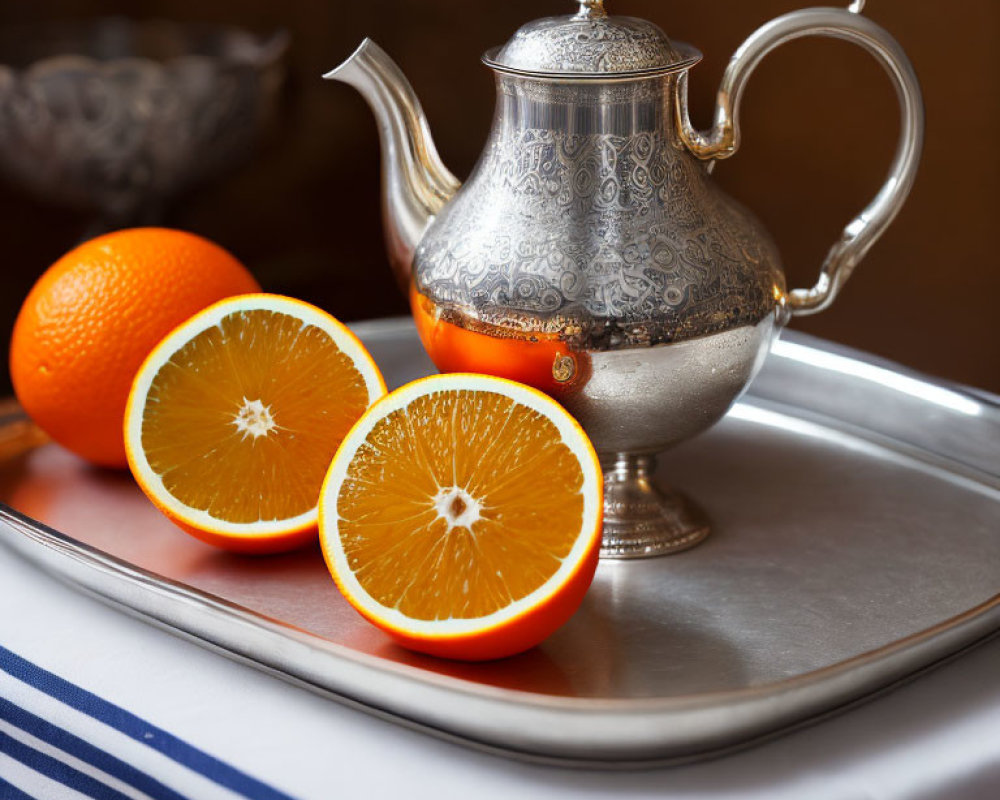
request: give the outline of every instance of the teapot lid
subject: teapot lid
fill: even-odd
[[[576,14],[538,19],[522,26],[505,45],[487,52],[483,59],[487,65],[500,71],[520,73],[541,77],[601,78],[638,76],[675,71],[689,67],[700,60],[700,54],[695,49],[681,43],[673,44],[658,26],[645,20],[622,16],[609,16],[604,8],[604,0],[578,0],[580,7]]]

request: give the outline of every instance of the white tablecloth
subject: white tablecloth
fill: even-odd
[[[297,798],[473,798],[477,800],[524,798],[754,798],[807,800],[870,798],[938,798],[979,800],[1000,797],[1000,638],[994,640],[888,694],[841,715],[745,751],[708,762],[667,769],[610,773],[524,764],[450,744],[319,697],[132,618],[53,580],[0,546],[0,646],[124,708],[253,777]],[[47,797],[45,786],[27,787],[32,775],[0,748],[0,777],[38,797]]]

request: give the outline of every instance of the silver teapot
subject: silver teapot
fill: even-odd
[[[482,60],[495,74],[498,100],[485,152],[463,185],[441,164],[419,102],[400,69],[371,39],[325,77],[351,84],[365,97],[377,117],[383,161],[383,217],[390,262],[410,298],[420,337],[439,370],[493,373],[533,385],[555,396],[583,425],[605,465],[604,557],[633,557],[675,552],[700,542],[710,530],[705,515],[686,498],[652,483],[656,453],[709,427],[722,417],[756,374],[777,332],[793,316],[823,311],[896,214],[912,186],[923,141],[923,109],[917,78],[899,45],[886,31],[860,14],[861,6],[804,9],[773,19],[754,32],[732,56],[719,89],[713,128],[701,133],[688,120],[687,77],[702,55],[645,20],[606,15],[602,0],[580,0],[577,14],[536,20],[520,28],[504,46],[487,51]],[[787,290],[777,249],[759,222],[711,181],[712,166],[739,148],[739,102],[747,80],[762,57],[780,44],[807,35],[834,36],[859,44],[881,61],[897,90],[902,116],[900,139],[886,183],[829,251],[814,288]]]

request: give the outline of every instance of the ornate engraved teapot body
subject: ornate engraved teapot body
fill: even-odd
[[[720,419],[756,373],[775,334],[790,316],[822,310],[895,215],[912,185],[922,140],[923,114],[917,81],[903,52],[888,33],[858,13],[861,7],[804,9],[778,18],[761,27],[733,55],[719,91],[714,128],[704,135],[691,127],[687,111],[687,71],[701,59],[695,48],[671,41],[648,21],[605,15],[602,0],[581,0],[577,15],[539,20],[522,27],[505,46],[487,52],[483,60],[496,74],[497,106],[489,141],[473,173],[461,187],[437,156],[416,96],[396,66],[370,39],[328,76],[359,88],[378,117],[383,155],[383,215],[391,263],[410,297],[421,340],[440,370],[488,372],[528,383],[554,395],[578,418],[606,462],[604,555],[625,557],[677,551],[700,541],[709,530],[700,512],[675,493],[663,492],[650,481],[656,452],[707,428]],[[780,43],[806,35],[831,35],[859,43],[882,61],[898,89],[903,121],[899,145],[886,185],[831,249],[814,289],[786,291],[778,251],[758,221],[711,182],[713,161],[731,155],[738,146],[737,111],[745,81],[761,58]]]

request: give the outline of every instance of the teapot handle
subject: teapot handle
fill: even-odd
[[[679,133],[687,148],[699,159],[720,159],[730,157],[739,147],[739,104],[748,78],[764,56],[783,43],[806,36],[816,35],[840,38],[862,46],[882,63],[895,87],[901,111],[901,126],[898,144],[887,179],[872,201],[847,226],[824,260],[818,282],[811,289],[793,289],[788,296],[788,309],[793,316],[820,312],[830,305],[855,267],[896,216],[913,184],[923,141],[924,113],[919,84],[911,64],[898,43],[886,30],[860,14],[865,0],[856,0],[847,8],[808,8],[782,15],[766,23],[749,36],[731,57],[719,88],[713,128],[705,133],[694,130],[689,118],[687,72],[680,75],[677,97]]]

